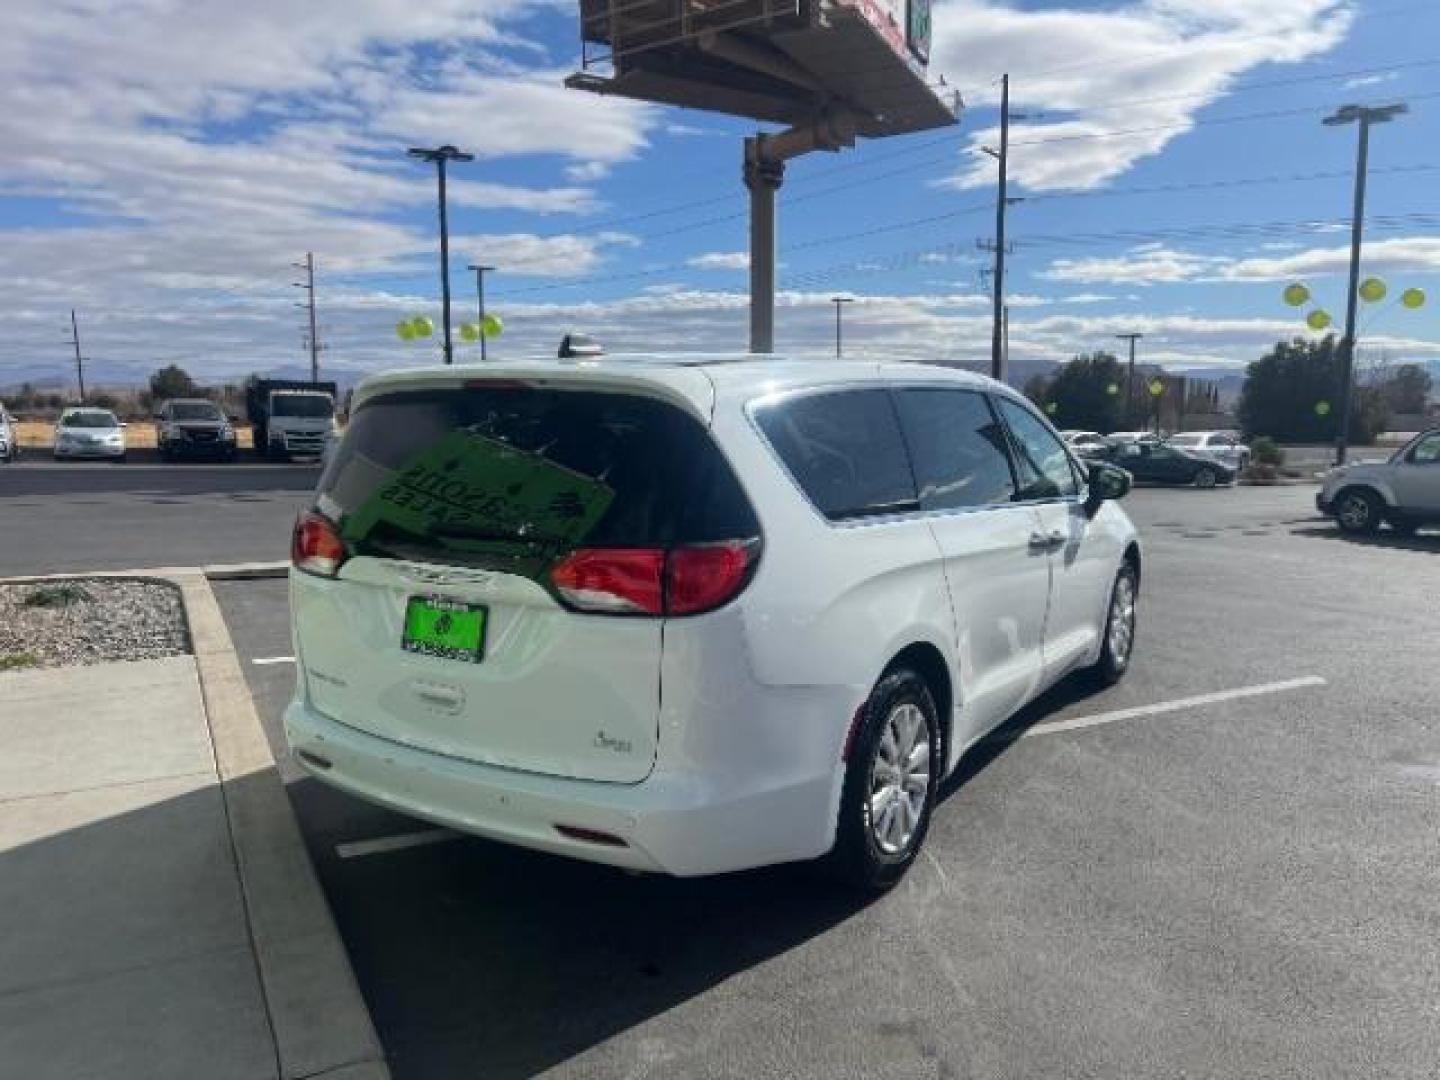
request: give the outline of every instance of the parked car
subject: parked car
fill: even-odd
[[[18,433],[15,423],[7,411],[3,403],[0,403],[0,462],[11,463],[18,457]]]
[[[291,607],[300,678],[284,724],[298,762],[319,780],[384,805],[497,840],[617,866],[689,876],[826,856],[853,882],[876,889],[896,882],[918,854],[942,781],[969,747],[1056,681],[1077,669],[1106,684],[1122,678],[1132,658],[1141,558],[1135,527],[1115,502],[1130,486],[1123,469],[1079,462],[1030,403],[999,383],[952,369],[900,364],[612,357],[581,365],[556,360],[402,371],[369,379],[357,390],[352,419],[292,540]]]
[[[79,407],[64,410],[54,429],[53,453],[55,460],[84,458],[106,459],[119,463],[126,461],[126,447],[124,437],[124,424],[108,409]]]
[[[1070,448],[1083,457],[1101,456],[1107,452],[1113,444],[1110,438],[1097,432],[1073,430],[1064,430],[1059,433]]]
[[[1138,441],[1124,443],[1114,448],[1107,459],[1129,471],[1135,480],[1156,483],[1190,484],[1202,488],[1213,488],[1218,484],[1234,483],[1237,471],[1214,457],[1165,443]]]
[[[1402,533],[1412,533],[1422,525],[1440,522],[1440,427],[1419,434],[1384,463],[1354,463],[1331,470],[1323,479],[1316,503],[1320,512],[1334,517],[1342,530],[1355,533],[1375,533],[1383,521]]]
[[[1251,452],[1235,432],[1215,431],[1178,433],[1165,440],[1168,445],[1180,447],[1187,450],[1206,454],[1219,460],[1238,472],[1242,472],[1251,462]]]
[[[1151,431],[1122,431],[1110,433],[1107,437],[1111,445],[1116,445],[1132,443],[1158,443],[1162,441],[1159,435]]]
[[[229,419],[215,402],[205,399],[172,399],[164,403],[157,413],[157,445],[163,460],[172,461],[184,457],[211,457],[232,462],[236,456],[236,432]]]

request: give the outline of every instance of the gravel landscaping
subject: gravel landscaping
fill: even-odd
[[[190,646],[180,593],[173,585],[156,581],[96,578],[0,585],[0,671],[161,658],[188,653]]]

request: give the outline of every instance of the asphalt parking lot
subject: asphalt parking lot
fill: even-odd
[[[0,576],[277,560],[287,558],[291,524],[315,487],[319,472],[314,464],[276,465],[250,463],[159,465],[43,461],[31,454],[14,465],[0,466]]]
[[[573,1077],[1433,1077],[1440,1050],[1440,741],[1434,598],[1440,594],[1440,534],[1348,540],[1313,512],[1313,486],[1268,489],[1136,491],[1126,503],[1147,543],[1138,656],[1126,682],[1094,695],[1065,683],[969,756],[948,786],[921,861],[896,891],[867,905],[839,892],[802,866],[690,881],[638,877],[446,834],[323,788],[286,765],[292,798],[396,1077]],[[283,581],[217,583],[216,589],[272,741],[294,680]]]

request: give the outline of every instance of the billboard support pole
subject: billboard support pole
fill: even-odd
[[[784,178],[784,161],[770,158],[765,152],[766,136],[762,134],[745,139],[744,181],[750,195],[750,353],[773,353],[776,261],[776,195]]]

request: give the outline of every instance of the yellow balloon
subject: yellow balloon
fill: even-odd
[[[487,338],[497,337],[503,332],[504,326],[503,322],[500,317],[492,314],[487,314],[481,326],[481,333]]]
[[[411,340],[415,337],[413,324],[408,320],[403,320],[397,324],[396,329],[397,336],[402,340],[407,341]]]
[[[413,332],[416,337],[430,337],[434,331],[434,325],[431,319],[425,316],[416,316],[411,322]]]
[[[1163,394],[1165,390],[1165,386],[1162,380],[1156,379],[1149,384],[1149,391],[1152,396],[1159,396]]]
[[[1413,287],[1406,290],[1401,297],[1401,304],[1408,309],[1415,310],[1423,307],[1426,301],[1426,295],[1423,289],[1417,287]]]
[[[1113,383],[1107,385],[1106,391],[1108,395],[1115,396],[1119,394],[1120,389],[1118,385]]]
[[[1332,323],[1331,317],[1327,312],[1322,309],[1317,309],[1308,314],[1306,321],[1311,330],[1319,331],[1327,329]]]
[[[1321,400],[1315,404],[1314,410],[1317,415],[1321,417],[1325,417],[1330,413],[1331,409],[1330,402]]]
[[[466,342],[474,342],[479,340],[480,334],[480,327],[478,323],[472,323],[468,322],[461,325],[460,330],[460,337]]]
[[[1283,296],[1286,303],[1293,307],[1301,306],[1309,300],[1311,295],[1308,287],[1300,283],[1295,283],[1287,287],[1284,291]]]
[[[1375,303],[1383,300],[1387,292],[1387,288],[1384,282],[1378,278],[1371,277],[1362,282],[1359,288],[1360,299],[1368,303]]]

